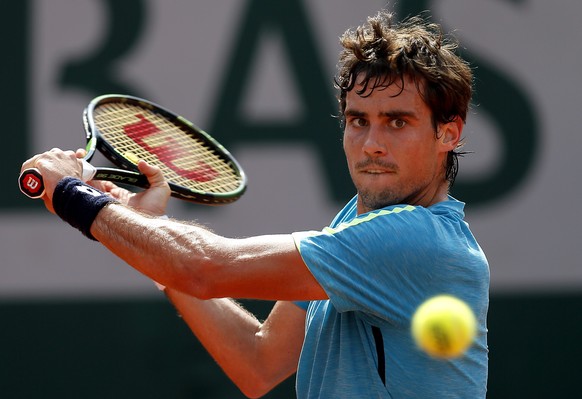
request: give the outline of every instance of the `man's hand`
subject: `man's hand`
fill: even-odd
[[[113,183],[108,181],[99,181],[95,180],[88,183],[102,191],[108,193],[122,203],[127,205],[135,209],[154,216],[164,215],[170,195],[170,189],[161,171],[158,167],[150,165],[141,159],[137,165],[140,172],[148,178],[150,185],[148,189],[138,193],[134,193],[119,187]]]
[[[61,179],[67,176],[81,178],[83,169],[81,161],[78,156],[78,152],[70,151],[65,151],[55,148],[44,153],[36,155],[23,163],[21,171],[30,168],[34,168],[38,169],[42,176],[45,188],[45,195],[42,197],[48,210],[54,213],[52,202],[53,193],[56,186]]]
[[[148,164],[143,160],[138,163],[138,170],[147,177],[151,187],[137,194],[119,187],[111,182],[94,180],[89,183],[96,188],[112,196],[122,203],[145,213],[157,216],[165,214],[165,210],[170,196],[170,189],[159,168]],[[37,168],[42,175],[45,187],[45,194],[42,198],[48,210],[53,213],[52,199],[55,187],[62,178],[69,176],[81,179],[83,169],[81,159],[87,154],[83,148],[76,151],[66,151],[56,148],[44,153],[36,155],[23,163],[21,171],[30,168]]]

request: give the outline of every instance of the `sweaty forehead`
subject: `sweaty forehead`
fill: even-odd
[[[386,91],[388,95],[396,97],[404,93],[415,95],[416,93],[421,94],[421,91],[424,90],[424,85],[422,81],[419,81],[407,75],[401,76],[402,75],[396,76],[387,75],[379,76],[367,76],[363,73],[360,73],[356,78],[356,83],[350,92],[354,92],[362,97],[367,97],[371,95],[376,91]]]
[[[351,91],[347,92],[345,114],[385,115],[392,114],[397,111],[399,112],[412,113],[419,115],[423,115],[428,112],[428,108],[419,92],[419,88],[414,80],[410,79],[400,79],[388,85],[375,82],[369,82],[366,86],[366,82],[360,81]]]
[[[377,78],[365,79],[361,73],[353,88],[346,93],[344,108],[343,112],[345,116],[350,115],[376,115],[413,114],[420,118],[429,117],[432,113],[427,105],[421,92],[423,85],[410,77],[404,76],[399,76],[395,79],[390,77],[384,78]]]

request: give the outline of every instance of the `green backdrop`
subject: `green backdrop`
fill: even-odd
[[[0,304],[0,317],[4,324],[0,332],[1,352],[0,361],[0,398],[126,398],[198,398],[244,398],[206,353],[167,301],[149,300],[50,302],[13,302]],[[492,297],[489,318],[490,372],[488,398],[578,398],[581,350],[579,340],[582,335],[582,295],[548,295],[543,296],[515,295],[496,295]],[[266,398],[294,398],[294,379],[290,378]],[[252,302],[244,303],[263,318],[271,307],[270,302]]]

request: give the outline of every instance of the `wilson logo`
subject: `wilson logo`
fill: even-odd
[[[40,188],[41,186],[40,182],[37,177],[31,174],[26,176],[25,183],[25,185],[29,191],[33,193],[37,192]]]
[[[137,114],[134,116],[140,120],[138,122],[124,126],[124,130],[127,135],[138,144],[157,157],[160,161],[179,175],[185,178],[199,182],[206,182],[214,180],[218,176],[218,172],[209,165],[202,161],[198,161],[191,167],[187,168],[179,165],[187,165],[191,163],[185,160],[190,156],[175,139],[163,131],[141,114]]]

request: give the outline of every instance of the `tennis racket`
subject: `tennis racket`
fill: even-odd
[[[83,112],[83,123],[87,142],[86,149],[87,153],[83,160],[83,180],[105,180],[142,188],[150,187],[147,178],[138,172],[137,163],[141,159],[160,168],[169,184],[173,197],[193,202],[214,205],[226,204],[236,201],[246,190],[246,175],[238,163],[228,151],[208,134],[187,120],[156,104],[140,98],[123,95],[103,95],[92,100]],[[44,194],[44,184],[40,172],[34,168],[23,170],[19,178],[19,185],[22,192],[31,198],[41,198]],[[89,163],[97,148],[106,158],[119,168],[95,167]]]

